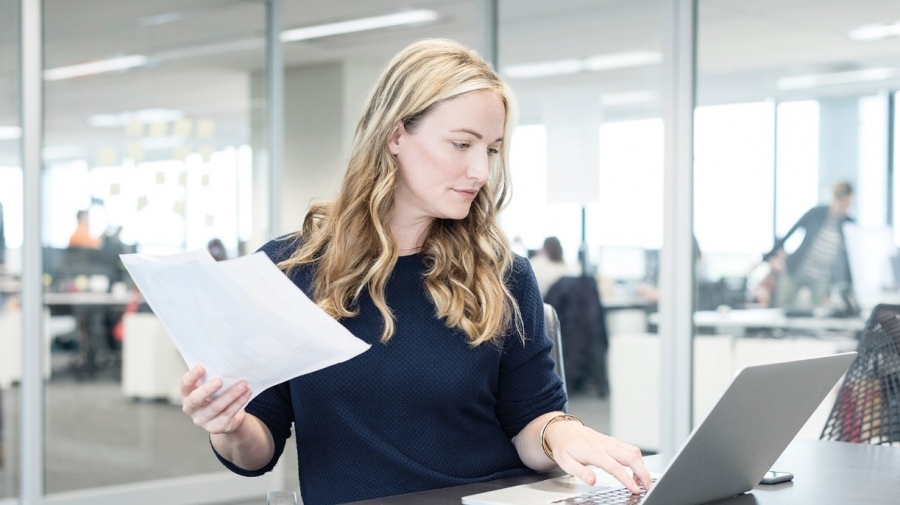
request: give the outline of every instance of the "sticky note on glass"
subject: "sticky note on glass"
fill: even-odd
[[[144,132],[144,124],[138,118],[134,117],[129,120],[125,128],[126,135],[130,137],[139,137],[143,136]]]
[[[154,137],[161,137],[166,135],[168,130],[168,126],[166,122],[162,121],[155,121],[150,124],[148,131],[149,136]]]
[[[215,131],[215,121],[208,119],[202,119],[197,121],[196,126],[196,134],[197,138],[202,139],[210,139],[214,137]]]
[[[173,135],[183,138],[188,138],[192,135],[193,129],[193,121],[189,119],[185,119],[174,122],[172,130]]]
[[[142,161],[144,158],[144,150],[143,146],[141,142],[129,142],[127,148],[127,156],[136,162]]]
[[[98,153],[98,165],[106,167],[107,166],[114,166],[118,164],[118,155],[115,149],[109,148],[101,148]]]

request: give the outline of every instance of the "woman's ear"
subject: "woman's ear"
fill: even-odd
[[[397,156],[400,151],[401,138],[406,134],[405,128],[402,122],[398,122],[391,134],[388,141],[388,148],[390,152],[393,156]]]

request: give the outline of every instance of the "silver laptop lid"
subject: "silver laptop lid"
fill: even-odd
[[[749,491],[757,485],[856,357],[856,351],[829,356],[747,367],[739,371],[702,422],[695,428],[644,501],[644,505],[691,505],[720,499]]]

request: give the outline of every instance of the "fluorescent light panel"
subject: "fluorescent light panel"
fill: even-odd
[[[813,74],[778,78],[776,82],[776,88],[784,90],[804,89],[832,85],[836,85],[863,82],[871,82],[892,79],[900,76],[900,69],[896,68],[873,68],[869,69],[823,74]]]
[[[601,96],[601,105],[604,107],[614,107],[634,105],[650,103],[657,101],[658,97],[657,93],[651,90],[634,91],[613,93],[608,93]]]
[[[525,79],[532,79],[568,75],[584,72],[605,71],[646,66],[657,64],[662,61],[662,53],[642,50],[593,56],[585,59],[570,59],[511,65],[504,67],[501,72],[510,78]]]
[[[866,42],[879,40],[894,36],[900,36],[900,20],[892,24],[874,24],[864,25],[849,31],[848,35],[851,39]]]
[[[290,42],[396,26],[413,24],[433,21],[438,19],[438,13],[432,10],[421,9],[385,15],[284,30],[281,34],[281,41]],[[146,66],[150,63],[151,59],[143,55],[131,55],[86,63],[44,70],[44,79],[50,81],[61,80],[126,70]],[[254,49],[265,44],[261,39],[251,39],[246,41],[236,41],[225,45],[226,51]],[[182,19],[180,13],[170,13],[157,20],[152,20],[156,24]],[[164,59],[172,59],[178,51],[170,51]],[[187,49],[187,54],[180,54],[177,56],[195,56]],[[220,50],[214,53],[224,52]]]
[[[434,21],[438,18],[438,12],[423,9],[403,12],[392,14],[324,24],[285,30],[281,34],[281,41],[286,42],[291,42],[325,37],[334,35],[365,31],[381,28]]]
[[[131,55],[127,56],[119,57],[87,63],[54,68],[44,70],[44,79],[50,81],[60,80],[125,70],[138,67],[146,66],[149,62],[149,58],[143,55]]]
[[[121,128],[126,126],[135,118],[145,124],[156,122],[170,122],[182,119],[187,115],[183,110],[156,108],[143,109],[115,114],[97,114],[88,117],[88,124],[93,127],[100,128]]]
[[[0,126],[0,141],[7,140],[16,140],[21,138],[22,129],[18,126]]]

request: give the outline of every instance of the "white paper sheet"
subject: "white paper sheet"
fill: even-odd
[[[276,384],[353,358],[370,348],[317,306],[280,271],[263,252],[217,263],[205,249],[171,256],[154,256],[138,254],[121,255],[122,261],[146,300],[164,326],[189,368],[201,363],[207,371],[204,380],[220,377],[223,382],[222,392],[242,378],[248,383],[253,397]]]

